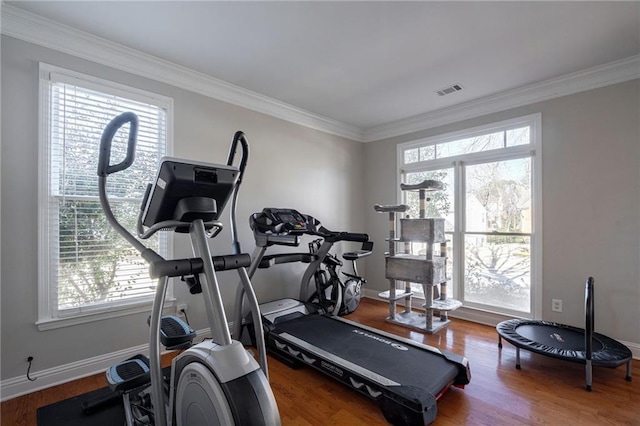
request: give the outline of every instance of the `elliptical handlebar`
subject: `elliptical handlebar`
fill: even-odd
[[[125,112],[115,117],[107,124],[101,138],[100,144],[97,175],[98,179],[99,198],[101,206],[110,225],[137,250],[138,250],[148,262],[165,260],[152,250],[148,248],[129,232],[125,227],[121,225],[113,213],[106,192],[106,184],[107,176],[113,173],[125,170],[131,166],[135,158],[135,154],[138,128],[138,117],[132,112]],[[112,143],[115,135],[126,123],[130,123],[126,155],[124,160],[118,164],[112,165],[110,163]]]
[[[242,149],[242,155],[239,167],[240,175],[237,181],[241,182],[248,160],[249,153],[249,149],[248,142],[245,135],[242,131],[237,131],[234,135],[228,156],[227,165],[232,166],[235,156],[238,142],[240,142]]]
[[[238,237],[236,218],[237,201],[238,191],[243,179],[244,172],[248,161],[249,153],[249,149],[248,142],[245,135],[242,131],[237,131],[234,135],[227,159],[227,165],[232,166],[234,161],[238,143],[239,142],[242,148],[242,154],[239,166],[239,173],[237,183],[234,189],[234,193],[232,197],[232,201],[230,215],[232,246],[234,254],[239,254],[242,252]]]
[[[104,130],[101,138],[99,154],[98,169],[98,176],[104,177],[115,172],[124,170],[131,166],[135,159],[135,155],[138,126],[138,117],[132,112],[124,112],[113,119],[107,125]],[[113,165],[110,164],[111,147],[113,139],[118,130],[127,123],[130,124],[129,134],[125,159],[120,163]]]

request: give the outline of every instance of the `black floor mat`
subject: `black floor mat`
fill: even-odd
[[[109,388],[106,387],[95,391],[39,408],[37,411],[37,426],[113,426],[124,425],[125,421],[125,416],[121,397],[116,397]],[[103,397],[108,398],[114,396],[101,407],[97,409],[91,414],[85,414],[82,409],[82,402],[85,401]]]
[[[115,394],[111,389],[106,387],[90,392],[71,398],[46,406],[37,409],[37,426],[119,426],[125,424],[125,415],[123,405],[122,397]],[[83,412],[83,403],[95,403],[100,400],[102,403],[96,406],[87,413]],[[168,383],[171,373],[171,367],[165,367],[162,372],[164,380]]]

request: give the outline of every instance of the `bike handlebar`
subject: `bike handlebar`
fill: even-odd
[[[134,161],[135,157],[136,141],[138,129],[138,117],[132,112],[124,112],[110,121],[105,128],[102,135],[100,145],[98,167],[98,176],[105,177],[110,174],[127,169]],[[111,147],[113,138],[119,129],[127,123],[130,123],[130,127],[129,132],[126,155],[123,161],[114,165],[110,164]]]

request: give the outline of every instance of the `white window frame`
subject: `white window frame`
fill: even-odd
[[[153,296],[91,308],[83,308],[80,312],[67,315],[59,315],[57,307],[51,297],[53,287],[58,285],[50,275],[51,260],[50,243],[51,231],[49,221],[50,208],[49,204],[51,175],[51,136],[50,132],[51,90],[52,79],[58,82],[64,82],[133,100],[139,101],[155,105],[166,110],[166,126],[167,130],[165,151],[167,156],[173,153],[173,99],[132,87],[44,63],[39,63],[39,193],[38,268],[38,319],[36,324],[40,330],[47,330],[111,318],[141,312],[148,312],[153,300]],[[170,258],[173,254],[173,236],[168,232],[166,244],[167,250],[165,255]],[[169,284],[165,304],[165,308],[174,304],[173,286]]]
[[[527,316],[523,312],[504,310],[499,312],[493,311],[467,303],[465,307],[515,316],[538,318],[542,316],[542,158],[542,115],[538,113],[426,138],[397,145],[397,202],[402,203],[405,197],[400,188],[404,173],[427,171],[454,167],[455,197],[456,208],[455,215],[455,230],[453,234],[454,252],[453,258],[452,297],[462,294],[464,285],[462,281],[464,260],[464,227],[466,223],[464,203],[465,203],[465,191],[460,187],[464,181],[464,169],[460,164],[469,165],[491,161],[501,161],[519,158],[530,157],[532,161],[532,207],[533,211],[531,229],[531,312]],[[410,149],[449,142],[495,132],[523,127],[530,126],[530,144],[521,145],[431,160],[404,163],[404,152]],[[423,299],[424,295],[416,294],[416,298]]]

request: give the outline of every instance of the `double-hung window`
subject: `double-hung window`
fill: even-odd
[[[40,93],[39,296],[39,328],[44,329],[102,318],[147,308],[152,299],[156,282],[149,277],[148,267],[138,254],[107,222],[100,205],[98,193],[97,163],[101,136],[107,123],[121,112],[132,111],[138,115],[139,127],[135,162],[130,168],[109,177],[107,189],[116,218],[133,232],[147,182],[153,179],[160,158],[170,151],[170,126],[172,114],[172,102],[169,98],[48,65],[40,64]],[[127,123],[113,138],[111,164],[119,163],[125,157],[129,128]],[[161,254],[168,255],[168,237],[160,233],[145,243]]]
[[[398,145],[398,159],[399,179],[405,183],[417,183],[427,179],[439,180],[445,184],[444,190],[429,194],[426,217],[445,217],[445,230],[448,241],[448,277],[452,278],[453,296],[463,302],[464,306],[495,312],[526,317],[534,317],[540,314],[541,270],[541,115],[537,114]],[[399,200],[410,206],[409,217],[418,217],[418,193],[399,191]],[[411,249],[416,255],[426,249],[420,243],[413,243]],[[415,293],[422,293],[422,285],[411,284]]]

